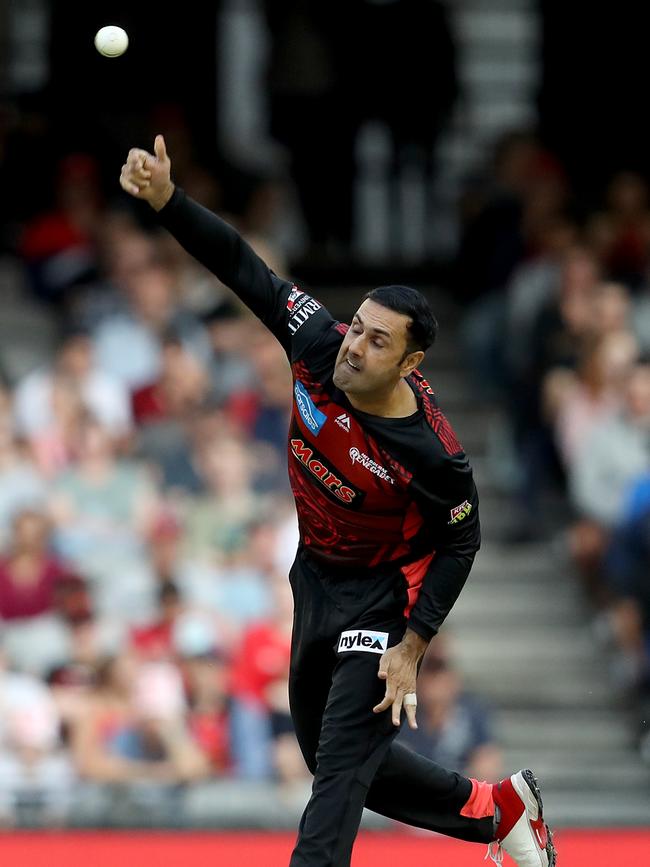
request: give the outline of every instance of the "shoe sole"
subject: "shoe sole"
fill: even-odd
[[[544,820],[543,809],[543,803],[540,789],[536,777],[530,769],[521,771],[521,775],[528,786],[538,806],[538,816],[544,823],[546,829],[548,840],[547,838],[546,852],[548,859],[548,867],[554,867],[557,863],[557,853],[553,841],[553,836],[551,830]]]

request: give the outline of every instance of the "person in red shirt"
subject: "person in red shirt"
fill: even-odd
[[[289,710],[288,691],[292,618],[292,600],[289,584],[277,578],[273,583],[274,603],[273,615],[267,620],[251,624],[244,632],[240,646],[233,659],[230,690],[233,698],[232,714],[233,758],[237,775],[249,778],[257,778],[271,775],[274,771],[282,777],[284,765],[281,758],[288,751],[278,747],[279,740],[289,737],[295,743]]]
[[[168,334],[164,341],[162,356],[162,369],[160,375],[156,381],[138,389],[132,395],[133,414],[137,424],[152,424],[182,418],[202,404],[207,395],[209,383],[207,373],[183,345],[180,339],[173,334]]]
[[[58,612],[74,621],[76,614],[80,615],[88,608],[81,579],[72,575],[62,562],[49,551],[50,527],[47,518],[37,511],[23,510],[15,516],[8,550],[0,558],[0,620],[10,620],[32,618],[48,613]]]

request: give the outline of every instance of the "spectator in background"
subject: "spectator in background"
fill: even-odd
[[[131,633],[130,642],[133,648],[141,658],[157,660],[171,659],[174,654],[174,627],[183,610],[182,598],[178,588],[174,583],[166,582],[158,587],[158,616],[152,622],[142,626],[134,627]]]
[[[46,677],[60,716],[66,744],[69,740],[69,735],[77,721],[86,711],[88,700],[94,689],[98,673],[107,658],[117,655],[122,647],[127,646],[125,624],[98,619],[90,609],[85,616],[77,619],[70,624],[67,654],[48,671]]]
[[[187,556],[193,560],[217,562],[225,556],[230,558],[242,550],[247,543],[250,524],[263,513],[268,501],[253,490],[254,459],[251,446],[231,436],[217,438],[201,445],[197,458],[205,493],[188,503],[185,519],[185,548]]]
[[[163,336],[162,343],[161,370],[156,380],[151,383],[136,390],[132,397],[134,417],[139,426],[182,420],[192,414],[204,401],[207,391],[207,375],[195,357],[187,351],[178,337],[174,333]]]
[[[34,292],[40,299],[57,304],[67,300],[66,295],[74,285],[96,270],[96,244],[102,204],[102,198],[98,167],[93,157],[85,154],[69,154],[58,164],[55,185],[55,202],[53,208],[36,216],[26,224],[18,245],[19,252],[26,264]]]
[[[172,793],[170,787],[204,777],[208,767],[204,756],[193,743],[185,719],[185,704],[180,676],[173,666],[162,662],[139,665],[132,656],[123,653],[116,658],[108,659],[100,671],[98,681],[84,713],[72,730],[72,750],[79,774],[86,780],[98,783],[110,783],[127,788],[140,782],[156,783],[158,787],[140,791],[146,800],[157,803]]]
[[[151,576],[144,562],[144,539],[149,531],[155,514],[156,490],[144,465],[118,457],[116,444],[102,425],[90,416],[84,416],[76,432],[76,447],[77,463],[57,477],[53,484],[50,508],[56,528],[55,539],[57,550],[87,576],[98,615],[125,618],[129,623],[146,621],[153,610],[155,590]]]
[[[2,713],[0,726],[0,826],[27,825],[59,825],[67,818],[76,777],[69,754],[61,748],[59,736],[59,719],[55,704],[47,688],[37,679],[8,671],[0,648],[0,706]]]
[[[619,656],[614,666],[618,681],[633,687],[642,687],[650,695],[650,475],[645,474],[632,489],[625,511],[619,524],[613,532],[604,563],[605,583],[611,596],[607,611],[609,631],[615,640]]]
[[[605,209],[592,215],[586,229],[587,241],[603,263],[610,278],[622,282],[635,292],[644,283],[650,261],[650,210],[648,206],[648,189],[645,180],[636,173],[623,171],[614,175],[607,189]]]
[[[85,412],[80,392],[73,382],[64,377],[56,376],[52,383],[49,405],[50,413],[47,426],[34,433],[29,442],[30,449],[37,467],[43,477],[48,481],[69,467],[75,460],[76,434],[78,427]]]
[[[293,606],[289,582],[278,577],[272,583],[274,605],[268,619],[251,623],[244,632],[238,649],[233,657],[232,682],[233,758],[237,775],[249,779],[269,778],[274,771],[283,782],[291,782],[298,767],[300,775],[305,773],[304,761],[294,762],[294,750],[298,750],[289,711],[288,698],[288,682]]]
[[[150,384],[159,376],[162,363],[162,345],[165,334],[175,333],[185,348],[206,364],[209,357],[209,346],[205,332],[197,318],[177,304],[172,276],[162,265],[153,262],[139,265],[123,275],[120,285],[125,295],[126,306],[123,311],[112,314],[99,323],[94,334],[98,362],[103,369],[123,382],[126,387],[133,391]]]
[[[463,342],[480,394],[485,394],[486,388],[498,396],[512,387],[512,365],[517,372],[525,361],[530,338],[542,309],[555,301],[564,257],[575,238],[575,228],[566,214],[568,187],[562,170],[531,134],[515,131],[499,140],[495,152],[495,173],[467,193],[462,209],[465,223],[456,269],[456,291],[459,296],[472,302],[463,322]],[[503,333],[510,329],[509,340],[503,341]]]
[[[233,393],[225,408],[229,418],[242,427],[257,444],[256,452],[260,485],[278,489],[286,488],[286,439],[291,409],[292,394],[290,369],[281,346],[267,330],[258,326],[252,331],[248,352],[255,376],[256,385],[253,391]],[[270,447],[264,451],[263,444]]]
[[[572,554],[587,588],[595,600],[602,605],[607,598],[602,579],[602,561],[612,530],[622,519],[627,495],[633,483],[650,469],[650,364],[644,362],[636,365],[631,372],[626,385],[622,410],[597,428],[581,449],[569,471],[569,493],[578,518],[571,530],[570,542]]]
[[[146,540],[147,546],[147,557],[153,569],[156,586],[160,592],[169,584],[178,589],[183,582],[184,569],[186,564],[182,549],[184,534],[184,528],[182,522],[171,508],[166,508],[158,512]]]
[[[80,286],[76,292],[70,312],[70,316],[93,334],[103,320],[123,313],[128,306],[126,298],[130,281],[133,276],[161,262],[161,238],[150,232],[146,232],[136,221],[132,213],[123,209],[115,209],[104,212],[98,239],[99,271],[95,278]]]
[[[27,375],[16,387],[14,399],[14,413],[17,432],[31,442],[45,436],[56,427],[57,387],[68,388],[77,395],[81,406],[94,415],[113,437],[124,438],[131,432],[132,416],[128,392],[122,382],[97,367],[93,352],[93,346],[88,331],[72,326],[66,333],[51,367],[38,369]]]
[[[161,486],[166,490],[175,490],[195,492],[201,487],[191,456],[192,449],[190,423],[206,401],[209,385],[207,371],[173,333],[162,338],[161,369],[155,381],[136,390],[133,395],[133,412],[139,426],[138,437],[138,454],[156,468]]]
[[[8,621],[32,618],[47,614],[60,614],[70,620],[75,620],[77,603],[72,594],[73,587],[80,582],[50,550],[51,534],[49,522],[45,514],[34,511],[21,511],[14,516],[13,531],[6,550],[0,558],[0,620]]]
[[[4,632],[4,640],[7,652],[20,669],[42,673],[65,655],[68,641],[66,624],[82,614],[87,605],[83,582],[71,573],[53,553],[50,547],[50,528],[48,520],[41,512],[21,511],[14,517],[12,534],[6,550],[0,559],[0,619]]]
[[[223,301],[204,315],[203,320],[208,332],[212,353],[208,367],[210,383],[210,398],[217,405],[222,405],[240,392],[249,393],[254,389],[255,371],[245,348],[250,344],[252,330],[257,331],[256,324],[231,301]]]
[[[540,497],[552,479],[556,485],[563,483],[561,466],[555,445],[544,400],[545,385],[551,372],[557,383],[558,375],[574,371],[593,344],[609,333],[625,330],[630,307],[628,292],[620,284],[601,284],[597,261],[588,251],[579,249],[569,251],[565,261],[558,294],[540,313],[533,326],[527,351],[522,357],[519,370],[514,372],[512,388],[509,393],[509,408],[516,450],[523,473],[519,492],[521,524],[513,538],[523,540],[543,535],[540,518]]]
[[[507,369],[507,382],[515,374],[519,374],[523,365],[528,363],[529,345],[536,322],[543,310],[554,302],[562,279],[563,270],[572,250],[576,250],[577,228],[567,217],[555,216],[540,230],[538,253],[521,263],[515,270],[506,288],[506,302],[505,325],[508,345],[500,350],[503,354],[500,360]],[[499,342],[503,343],[503,332],[498,334]]]
[[[418,729],[403,728],[397,738],[415,751],[440,764],[477,779],[498,780],[501,774],[501,753],[491,732],[490,716],[486,707],[475,697],[463,689],[460,675],[451,665],[444,651],[440,647],[440,642],[438,638],[425,654],[421,667],[418,680]]]
[[[462,234],[457,260],[456,290],[463,300],[474,300],[503,289],[529,250],[524,218],[526,207],[535,191],[539,189],[539,179],[546,175],[552,177],[559,171],[543,151],[537,139],[527,131],[515,131],[504,135],[496,144],[490,165],[482,177],[469,184],[461,202]]]
[[[605,335],[586,351],[575,372],[564,369],[550,371],[544,383],[544,402],[546,414],[554,426],[554,434],[557,447],[565,468],[571,467],[584,443],[588,441],[593,432],[621,409],[622,395],[631,370],[638,357],[639,352],[638,343],[630,331],[621,330]]]
[[[14,514],[19,510],[25,508],[38,508],[46,503],[46,485],[30,457],[28,450],[20,446],[15,438],[11,410],[9,400],[5,402],[6,392],[0,388],[0,545],[4,542],[9,531]]]
[[[209,763],[211,776],[230,774],[232,769],[231,745],[229,680],[230,660],[228,646],[231,637],[225,632],[220,633],[215,620],[200,612],[186,611],[177,617],[173,632],[174,647],[183,679],[188,707],[188,727],[192,737]]]

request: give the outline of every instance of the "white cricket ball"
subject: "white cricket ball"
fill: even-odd
[[[129,42],[127,32],[119,26],[108,25],[103,27],[96,33],[94,41],[95,46],[99,53],[106,57],[116,57],[122,55],[126,51]]]

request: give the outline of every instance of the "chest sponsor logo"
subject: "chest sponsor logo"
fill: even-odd
[[[327,420],[327,416],[316,407],[303,383],[296,379],[294,387],[294,393],[297,407],[301,417],[308,429],[314,436],[318,436],[321,429]]]
[[[361,506],[365,496],[364,492],[355,488],[339,473],[331,471],[324,457],[317,452],[314,447],[307,444],[298,436],[291,436],[290,445],[293,456],[321,483],[326,490],[337,502],[357,508]]]
[[[355,447],[349,449],[349,456],[353,464],[358,463],[370,472],[383,480],[387,481],[391,484],[394,484],[394,480],[383,466],[379,465],[366,454]]]
[[[451,518],[448,524],[453,525],[460,523],[469,515],[472,509],[472,505],[466,500],[461,504],[451,509],[450,514]]]
[[[344,430],[349,433],[350,431],[350,421],[349,416],[345,413],[340,414],[335,420],[336,424]]]
[[[287,299],[286,309],[291,312],[293,311],[295,307],[300,305],[299,298],[305,294],[294,285]]]
[[[293,335],[300,329],[309,318],[322,309],[322,305],[316,300],[307,296],[297,298],[293,303],[293,314],[287,324],[290,334]]]
[[[382,654],[387,650],[389,634],[385,632],[377,632],[366,630],[349,630],[341,633],[340,635],[337,652],[361,651],[371,653]]]

